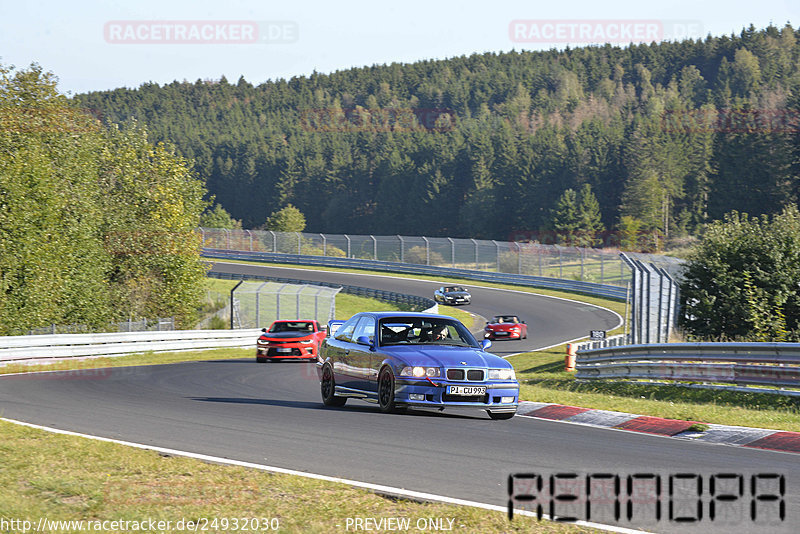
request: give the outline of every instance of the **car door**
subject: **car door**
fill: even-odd
[[[357,340],[362,337],[367,337],[371,343],[375,343],[375,318],[370,316],[364,316],[359,322],[356,327],[352,337],[353,345],[350,351],[349,358],[350,364],[352,365],[355,378],[355,388],[365,391],[377,391],[376,379],[372,375],[372,362],[375,352],[371,351],[368,344],[362,343]]]
[[[333,337],[328,338],[326,342],[325,357],[329,359],[333,369],[335,382],[339,385],[345,386],[348,382],[352,381],[349,362],[348,361],[352,335],[360,318],[359,316],[355,316],[340,326]]]

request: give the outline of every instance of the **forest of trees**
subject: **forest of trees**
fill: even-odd
[[[156,140],[170,140],[194,165],[219,203],[247,229],[262,225],[270,214],[292,203],[304,214],[309,232],[439,235],[502,239],[525,232],[553,231],[564,221],[555,208],[569,189],[577,198],[589,185],[601,217],[591,223],[612,232],[625,227],[672,236],[696,233],[706,222],[719,219],[732,210],[754,214],[775,214],[798,199],[800,139],[797,114],[800,101],[800,31],[787,27],[749,28],[736,35],[628,47],[602,46],[540,52],[486,53],[457,58],[375,66],[271,81],[255,86],[243,79],[183,82],[77,95],[77,104],[115,123],[135,119],[147,125]]]
[[[205,206],[203,182],[189,169],[189,163],[166,144],[151,144],[142,125],[103,127],[97,119],[78,110],[57,89],[55,77],[36,66],[22,71],[0,66],[0,335],[26,334],[29,329],[50,325],[79,325],[88,330],[105,330],[113,321],[174,316],[179,327],[192,326],[203,294],[204,266],[199,260],[200,241],[194,231]]]

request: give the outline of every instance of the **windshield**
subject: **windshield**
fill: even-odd
[[[496,316],[494,320],[495,323],[519,323],[518,317],[514,316]]]
[[[453,319],[421,317],[394,317],[380,319],[379,338],[379,344],[383,346],[413,344],[427,344],[478,347],[477,343],[472,335],[460,322]]]
[[[294,321],[290,322],[277,322],[273,324],[269,330],[270,333],[285,332],[291,331],[293,332],[297,331],[302,332],[313,332],[314,330],[313,323],[305,321]]]
[[[457,286],[453,286],[449,287],[445,287],[444,290],[446,292],[466,292],[466,291],[463,287]]]

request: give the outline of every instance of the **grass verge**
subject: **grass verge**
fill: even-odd
[[[56,520],[141,522],[149,520],[171,522],[171,526],[162,531],[178,532],[177,521],[204,521],[209,532],[232,532],[234,518],[276,519],[279,533],[318,533],[347,532],[347,518],[409,518],[413,530],[418,520],[442,518],[446,527],[452,519],[453,531],[468,532],[572,533],[593,531],[578,526],[536,521],[532,518],[516,517],[511,524],[503,513],[453,505],[422,503],[382,496],[342,484],[239,467],[211,464],[188,458],[165,456],[158,453],[78,437],[59,435],[0,421],[1,450],[4,460],[0,475],[0,507],[4,519],[28,520],[35,527],[40,519]],[[78,527],[58,529],[51,527],[45,531],[60,532],[78,531]],[[118,528],[117,532],[140,530],[129,525],[129,529]],[[216,517],[218,524],[215,529],[212,522]],[[270,531],[259,526],[258,531]]]
[[[800,431],[800,398],[764,393],[745,393],[674,386],[660,386],[643,383],[616,381],[578,382],[574,378],[574,374],[564,371],[565,344],[551,349],[513,356],[508,359],[516,368],[521,387],[520,396],[521,400],[555,403],[668,418],[738,426],[746,426],[791,431]]]

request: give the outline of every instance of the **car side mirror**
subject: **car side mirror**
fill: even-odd
[[[521,320],[522,324],[526,324],[526,321],[523,320],[522,322]]]
[[[371,341],[369,337],[364,335],[357,337],[357,343],[362,345],[366,345],[369,346],[370,350],[375,350],[375,347],[373,341]]]
[[[262,328],[261,330],[264,334],[265,332],[266,334],[267,330],[266,328]]]
[[[484,339],[481,343],[481,347],[484,351],[491,347],[493,345],[492,344],[491,340],[487,339]]]

